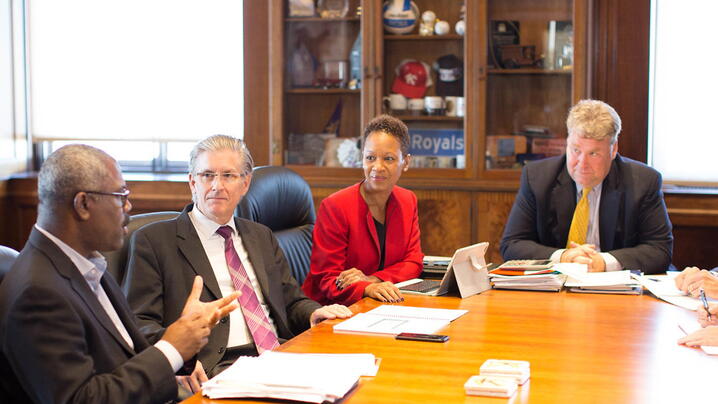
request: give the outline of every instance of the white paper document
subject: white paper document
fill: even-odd
[[[360,376],[374,376],[377,371],[374,354],[304,354],[267,351],[258,357],[240,357],[234,364],[202,386],[202,394],[212,399],[221,398],[269,398],[319,403],[326,401],[333,402],[343,397],[356,385]]]
[[[632,294],[641,294],[642,287],[639,281],[633,276],[629,270],[604,272],[588,272],[585,264],[558,264],[553,268],[569,276],[564,286],[570,291],[574,292]]]
[[[567,281],[576,281],[581,278],[584,274],[588,273],[588,268],[586,264],[568,263],[557,263],[551,268],[555,271],[557,271],[567,275]]]
[[[678,324],[679,328],[687,335],[699,330],[701,328],[700,324],[696,321],[680,320]],[[718,346],[701,346],[701,349],[706,353],[710,355],[718,355]]]
[[[334,332],[343,333],[375,334],[386,335],[396,335],[402,332],[432,334],[437,332],[448,325],[452,321],[467,312],[467,310],[438,309],[403,306],[383,305],[365,313],[360,313],[340,323],[333,326]]]
[[[452,321],[468,312],[468,310],[446,309],[430,308],[406,306],[382,305],[366,312],[377,315],[382,315],[390,317],[410,317],[422,319],[438,319]]]
[[[642,285],[658,298],[674,305],[695,311],[702,305],[701,301],[697,298],[692,297],[679,290],[675,285],[674,277],[679,273],[669,271],[667,275],[643,275],[640,280]],[[708,301],[715,301],[709,298]]]
[[[607,272],[589,272],[581,274],[574,274],[569,277],[564,286],[569,287],[602,287],[618,285],[635,284],[638,282],[632,279],[630,271],[626,270],[621,271]]]

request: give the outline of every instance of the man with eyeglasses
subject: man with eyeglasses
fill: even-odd
[[[241,308],[230,315],[228,321],[223,320],[211,333],[208,344],[200,353],[198,358],[210,376],[219,373],[240,356],[254,355],[273,348],[324,319],[349,317],[352,311],[341,305],[322,306],[306,297],[291,274],[285,257],[270,229],[258,223],[234,217],[235,208],[250,187],[253,160],[243,141],[229,136],[215,135],[199,142],[190,153],[189,182],[193,200],[176,219],[150,224],[135,232],[130,242],[129,264],[124,286],[131,306],[138,318],[143,332],[152,341],[164,334],[165,327],[181,315],[181,296],[186,294],[195,275],[201,275],[205,281],[201,300],[217,299],[235,290],[242,290]]]
[[[115,160],[100,150],[86,145],[70,145],[61,148],[50,155],[41,168],[38,178],[38,219],[27,243],[0,286],[0,384],[2,388],[0,402],[161,403],[176,399],[178,392],[175,372],[191,364],[191,360],[206,343],[211,328],[236,307],[236,294],[206,304],[199,300],[202,278],[192,278],[193,287],[185,295],[180,315],[151,347],[140,331],[121,291],[111,276],[105,276],[106,262],[98,252],[119,249],[124,241],[131,207],[128,190]]]

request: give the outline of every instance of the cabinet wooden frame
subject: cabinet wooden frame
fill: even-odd
[[[338,23],[359,23],[362,36],[362,90],[345,90],[287,89],[285,72],[287,60],[286,27],[296,21],[314,21],[324,23],[321,18],[287,18],[287,0],[269,0],[269,42],[270,72],[269,121],[270,164],[287,165],[284,152],[287,145],[287,116],[306,113],[287,110],[287,99],[296,96],[306,97],[314,93],[318,97],[325,97],[329,94],[348,94],[359,99],[349,103],[352,108],[360,107],[358,137],[362,127],[373,117],[382,113],[382,99],[390,88],[396,61],[386,51],[399,47],[462,50],[460,57],[464,62],[466,112],[464,119],[449,117],[419,117],[406,119],[411,124],[433,127],[462,128],[465,135],[465,169],[449,169],[413,168],[403,175],[402,183],[410,187],[440,178],[441,183],[453,188],[465,181],[468,188],[487,181],[518,181],[520,170],[486,169],[486,154],[489,114],[494,112],[488,107],[489,78],[502,77],[504,81],[532,77],[537,81],[564,80],[570,88],[570,104],[588,96],[588,63],[587,34],[589,30],[589,13],[593,0],[545,0],[539,7],[534,0],[510,0],[499,3],[489,0],[466,0],[466,31],[463,37],[452,33],[444,37],[421,37],[417,35],[392,35],[384,32],[381,13],[383,1],[379,0],[350,0],[350,16],[337,20]],[[530,69],[506,70],[490,69],[488,55],[489,19],[505,14],[513,18],[536,18],[535,13],[547,20],[562,18],[568,9],[573,23],[574,63],[570,72],[555,70]],[[303,165],[289,165],[314,185],[329,182],[347,185],[363,177],[359,169],[338,168]],[[433,9],[439,17],[450,13],[450,18],[458,18],[458,2],[443,0],[416,0],[420,10]],[[362,7],[362,16],[353,16],[356,5]],[[427,53],[418,55],[416,59],[428,59]]]

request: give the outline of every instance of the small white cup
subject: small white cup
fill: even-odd
[[[445,111],[444,109],[443,98],[438,96],[428,96],[424,98],[424,104],[427,115],[444,115]]]
[[[407,108],[407,101],[406,97],[401,94],[392,93],[389,96],[383,97],[383,101],[384,105],[387,110],[397,114],[405,113]]]
[[[423,110],[424,110],[424,99],[420,98],[412,98],[408,100],[408,109],[410,114],[413,115],[421,115]]]

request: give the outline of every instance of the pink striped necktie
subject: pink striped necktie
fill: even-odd
[[[232,237],[233,229],[229,226],[222,226],[218,228],[217,233],[225,239],[225,256],[231,278],[234,284],[235,290],[241,291],[242,295],[238,298],[244,318],[254,341],[259,354],[266,350],[270,350],[279,346],[278,340],[259,302],[258,298],[241,261],[234,247]]]

